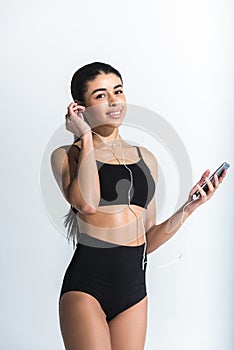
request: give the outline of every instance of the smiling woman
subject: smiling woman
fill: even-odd
[[[74,101],[68,107],[66,118],[66,128],[75,136],[74,143],[70,146],[64,146],[54,150],[51,156],[51,164],[55,178],[64,196],[71,206],[70,214],[67,218],[68,238],[72,238],[76,249],[64,276],[59,301],[60,326],[66,350],[85,350],[89,349],[102,350],[143,350],[146,334],[148,298],[146,284],[147,255],[156,249],[174,235],[192,212],[211,197],[224,177],[226,172],[219,179],[215,176],[213,185],[208,179],[209,171],[205,172],[198,183],[189,193],[188,201],[172,216],[161,224],[156,225],[155,191],[157,179],[157,159],[147,148],[130,145],[121,138],[118,128],[123,121],[126,111],[126,99],[124,94],[122,77],[118,71],[108,64],[96,62],[82,67],[74,74],[71,84],[71,90]],[[198,188],[201,196],[196,201],[190,200]],[[206,194],[200,186],[205,179],[208,187]],[[72,223],[68,221],[75,218]]]
[[[123,89],[122,81],[120,77],[113,73],[106,74],[102,73],[97,76],[95,80],[91,81],[88,86],[87,91],[84,93],[85,103],[88,115],[88,122],[92,125],[92,129],[98,133],[99,133],[104,125],[108,125],[108,127],[115,127],[119,126],[122,122],[123,118],[125,114],[125,109],[126,101]],[[111,122],[114,118],[115,122],[112,126]],[[75,98],[75,102],[80,103],[80,101]]]

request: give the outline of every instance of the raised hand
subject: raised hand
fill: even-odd
[[[66,120],[65,125],[67,130],[71,132],[77,136],[80,137],[85,133],[91,131],[91,129],[88,123],[84,121],[84,117],[82,113],[85,111],[85,107],[83,106],[78,105],[78,103],[74,102],[69,105],[67,109],[67,113],[65,116]]]

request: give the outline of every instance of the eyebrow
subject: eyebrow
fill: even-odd
[[[105,91],[108,89],[104,88],[97,88],[99,89],[95,89],[92,93],[91,95],[93,95],[95,93],[99,91]],[[113,89],[116,89],[120,87],[123,87],[122,84],[120,84],[116,85]]]

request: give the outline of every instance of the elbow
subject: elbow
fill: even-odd
[[[99,202],[90,204],[86,202],[83,198],[79,198],[81,199],[79,200],[76,198],[72,198],[71,194],[69,197],[70,200],[69,201],[73,207],[74,206],[82,215],[94,215],[97,211],[97,209]]]
[[[97,211],[97,209],[89,205],[85,204],[81,205],[80,203],[76,205],[73,206],[79,211],[77,212],[79,212],[83,215],[92,215],[96,213]]]
[[[86,205],[85,205],[81,207],[80,210],[82,213],[83,214],[88,215],[92,215],[96,213],[97,211],[97,209],[93,207]]]

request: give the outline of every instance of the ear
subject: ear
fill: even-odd
[[[86,107],[85,106],[85,105],[83,101],[79,101],[76,99],[73,101],[76,103],[78,103],[78,105]]]

